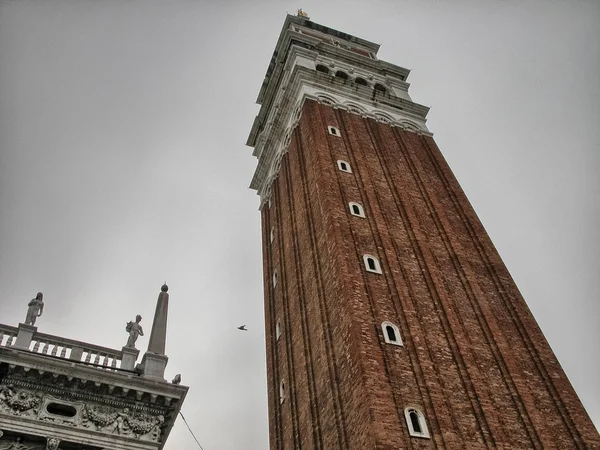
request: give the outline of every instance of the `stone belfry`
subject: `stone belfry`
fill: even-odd
[[[247,142],[259,162],[250,186],[260,194],[263,245],[270,449],[384,449],[419,448],[585,449],[600,446],[598,434],[491,241],[425,125],[428,108],[413,102],[408,92],[408,70],[377,58],[377,44],[312,22],[303,12],[286,18],[257,100],[261,107]]]
[[[39,332],[35,324],[44,309],[43,295],[39,293],[28,305],[26,320],[17,327],[0,324],[0,450],[162,450],[189,388],[179,385],[179,375],[172,383],[164,380],[164,372],[167,361],[165,350],[168,297],[167,288],[164,284],[159,295],[149,345],[141,364],[135,365],[140,351],[135,346],[139,336],[143,335],[140,316],[125,326],[129,336],[126,346],[119,350]]]

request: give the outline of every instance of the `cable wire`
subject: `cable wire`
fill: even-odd
[[[198,445],[201,450],[205,450],[203,448],[194,434],[185,418],[180,409],[179,413],[192,436]]]

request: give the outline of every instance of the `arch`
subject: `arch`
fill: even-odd
[[[329,68],[323,64],[317,64],[316,67],[316,71],[321,72],[327,74],[329,74]]]
[[[353,202],[349,202],[349,206],[350,212],[353,215],[358,217],[365,218],[364,208],[359,203]]]
[[[361,77],[356,77],[354,80],[355,83],[359,85],[366,86],[368,86],[368,84],[367,80]]]
[[[332,105],[338,102],[337,101],[337,100],[333,97],[323,94],[315,94],[320,104],[321,103],[327,105]]]
[[[368,254],[364,254],[363,257],[364,262],[366,270],[370,272],[375,273],[381,274],[382,272],[380,264],[378,259],[374,256]]]
[[[418,408],[414,407],[407,407],[404,411],[405,417],[410,435],[414,437],[428,438],[430,437],[424,415]]]
[[[377,120],[387,123],[389,123],[393,122],[394,118],[389,115],[385,113],[379,111],[375,111],[374,114]]]
[[[420,130],[420,127],[414,123],[412,122],[406,121],[402,121],[401,124],[404,128],[411,130],[416,131]]]
[[[403,346],[403,342],[401,336],[398,326],[391,322],[385,320],[381,325],[385,342],[392,345]]]
[[[335,77],[340,78],[344,80],[348,80],[349,79],[349,75],[345,72],[341,70],[337,70],[335,74]]]
[[[374,90],[381,93],[386,93],[387,91],[386,87],[379,83],[376,83],[374,86]]]
[[[344,105],[348,107],[348,110],[355,112],[362,113],[366,113],[367,111],[364,107],[355,103],[351,102],[344,103],[346,104]]]
[[[343,160],[339,160],[337,161],[338,169],[341,171],[349,173],[352,173],[352,171],[351,167],[349,163]]]

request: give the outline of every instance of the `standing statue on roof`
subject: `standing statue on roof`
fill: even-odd
[[[126,347],[131,348],[135,348],[135,343],[139,335],[144,336],[142,327],[139,322],[142,320],[141,314],[136,316],[136,321],[134,322],[131,321],[126,324],[126,331],[130,334],[127,342]]]
[[[37,317],[41,316],[43,312],[44,303],[43,302],[43,296],[42,292],[38,292],[37,296],[28,303],[28,308],[26,317],[25,324],[29,325],[34,326],[36,321]]]

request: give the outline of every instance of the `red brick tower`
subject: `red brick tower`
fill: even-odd
[[[428,108],[414,103],[408,95],[408,70],[377,59],[378,45],[314,23],[302,16],[287,16],[258,98],[261,108],[248,140],[259,163],[251,185],[261,197],[270,437],[270,449],[353,449],[446,448],[563,449],[600,447],[599,436],[487,234],[424,124]]]

